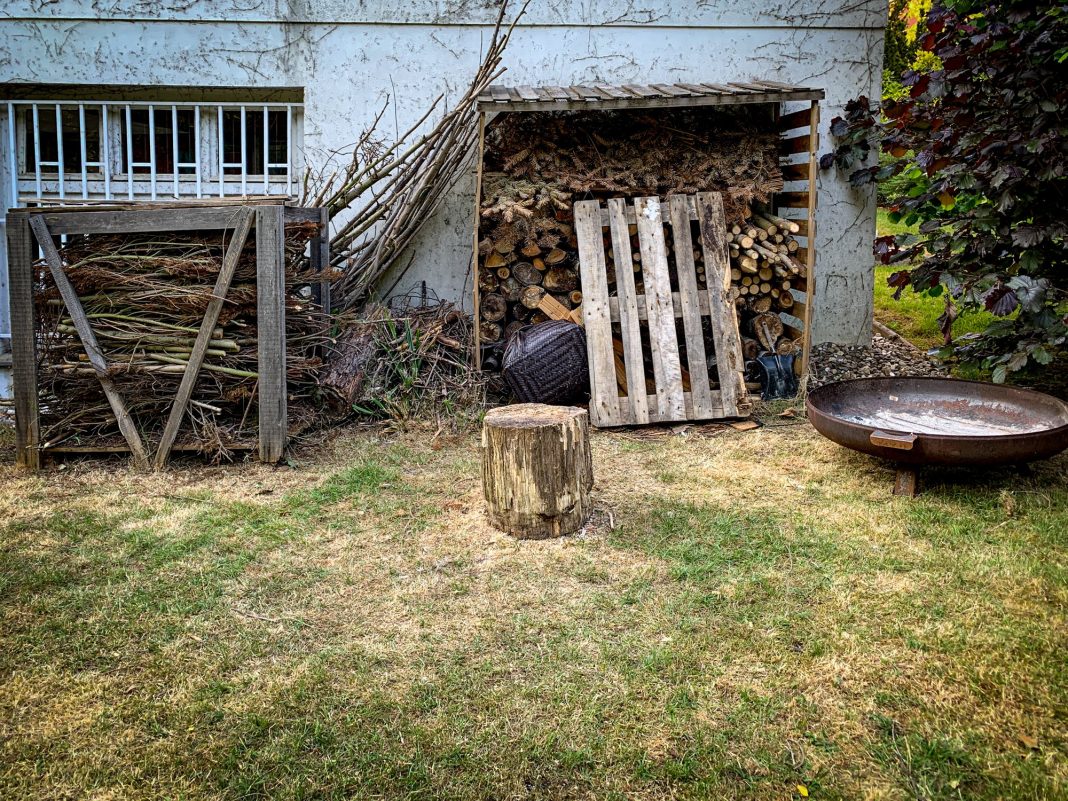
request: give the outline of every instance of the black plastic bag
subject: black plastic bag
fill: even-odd
[[[589,379],[585,333],[582,327],[569,321],[559,320],[535,324],[519,330],[510,337],[505,347],[503,362],[504,380],[520,402],[566,403],[589,391]]]

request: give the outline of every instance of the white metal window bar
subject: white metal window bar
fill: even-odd
[[[11,206],[39,200],[81,195],[82,199],[115,199],[117,190],[129,200],[189,197],[248,195],[250,187],[262,186],[263,194],[291,194],[294,172],[298,167],[294,146],[302,121],[303,105],[292,103],[180,103],[30,100],[6,101],[8,166],[11,177]],[[55,132],[42,128],[42,115],[55,114]],[[65,157],[65,136],[72,146],[77,142],[76,156]],[[55,159],[45,158],[41,145],[51,148],[54,135]],[[96,113],[97,126],[88,125],[88,113]],[[254,123],[262,125],[262,137],[256,137]],[[144,133],[139,133],[144,118]]]

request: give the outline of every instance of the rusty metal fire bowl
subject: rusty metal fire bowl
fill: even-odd
[[[1022,464],[1051,457],[1068,447],[1068,403],[1039,392],[996,384],[935,377],[889,378],[847,380],[825,385],[807,395],[808,418],[819,433],[835,442],[852,449],[911,466],[929,465],[984,466]]]

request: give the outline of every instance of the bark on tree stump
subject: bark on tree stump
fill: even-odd
[[[488,516],[492,525],[520,539],[537,539],[562,536],[576,531],[586,522],[590,509],[590,489],[593,482],[592,461],[588,436],[588,412],[579,408],[533,404],[518,404],[491,410],[485,415],[482,438],[482,476]]]

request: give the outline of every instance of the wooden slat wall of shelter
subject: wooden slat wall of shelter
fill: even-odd
[[[805,267],[805,277],[794,281],[793,291],[795,302],[790,312],[781,314],[787,334],[803,341],[801,368],[802,374],[807,374],[811,343],[811,332],[816,264],[815,235],[816,223],[819,133],[819,104],[817,99],[812,99],[807,107],[779,116],[778,127],[784,137],[781,152],[785,190],[774,197],[774,212],[797,223],[800,229],[795,236],[802,245],[795,256]]]
[[[717,193],[701,193],[695,196],[675,196],[664,204],[656,197],[609,200],[605,211],[597,200],[577,202],[574,207],[583,297],[583,320],[587,336],[591,383],[591,421],[598,427],[744,416],[750,409],[742,372],[743,362],[735,304],[728,298],[729,282],[722,197]],[[608,298],[604,230],[607,226],[615,254],[622,254],[623,264],[616,264],[617,298]],[[644,294],[637,294],[630,256],[628,219],[637,223]],[[711,387],[702,319],[707,316],[710,324],[717,367],[718,389]],[[650,395],[646,389],[645,356],[640,321],[647,320],[648,346],[655,391]],[[669,225],[676,255],[674,269],[679,291],[673,293],[664,226]],[[693,257],[694,246],[702,248],[708,289],[699,289]],[[691,231],[691,220],[701,223],[701,236],[695,243]],[[621,351],[626,380],[620,380],[615,361]],[[676,330],[676,318],[682,319],[682,348]],[[620,339],[613,334],[613,321],[620,324]]]

